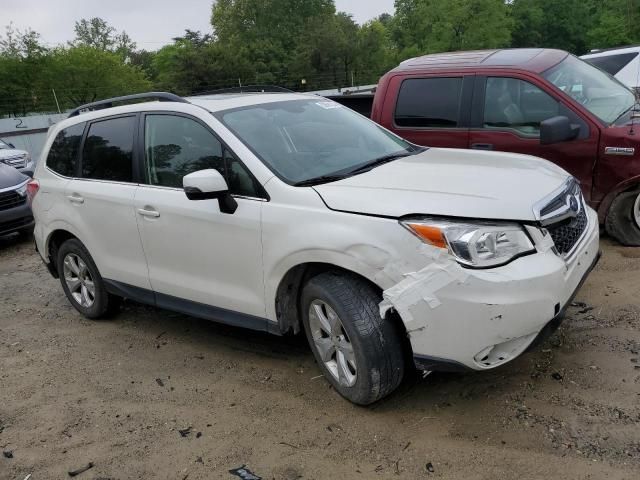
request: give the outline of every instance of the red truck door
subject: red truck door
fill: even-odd
[[[380,124],[413,143],[424,146],[439,147],[468,148],[468,140],[471,100],[473,93],[473,85],[474,75],[450,74],[441,74],[437,75],[400,75],[393,77],[390,81],[385,99]]]
[[[476,77],[469,136],[469,148],[476,149],[514,152],[532,155],[544,158],[560,166],[580,180],[587,202],[591,199],[593,173],[598,153],[599,130],[564,103],[555,92],[548,91],[544,85],[536,85],[532,79],[514,74]],[[580,133],[577,139],[550,145],[540,145],[540,124],[543,120],[560,115],[569,117],[571,123],[580,125]]]

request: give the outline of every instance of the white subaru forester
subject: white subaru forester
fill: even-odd
[[[153,93],[108,100],[82,107],[52,128],[28,191],[36,221],[35,236],[38,251],[75,308],[90,319],[109,315],[126,298],[203,318],[278,334],[305,332],[321,370],[338,392],[353,402],[366,405],[388,395],[400,384],[410,357],[419,370],[491,369],[512,360],[558,326],[567,305],[599,257],[598,216],[584,203],[578,183],[563,170],[546,161],[518,154],[416,147],[351,110],[316,96],[286,93],[230,93],[184,99],[171,94]],[[113,103],[144,99],[163,100],[117,106]]]

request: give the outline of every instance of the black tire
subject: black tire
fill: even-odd
[[[636,199],[640,193],[637,189],[636,191],[624,192],[618,195],[612,203],[606,218],[605,223],[606,232],[624,246],[640,246],[640,230],[634,216],[634,207]]]
[[[301,303],[303,324],[308,340],[317,362],[326,378],[341,395],[355,404],[368,405],[388,395],[400,385],[404,374],[404,354],[401,328],[394,322],[380,317],[379,310],[380,295],[372,285],[357,276],[340,272],[326,272],[310,279],[303,290]],[[357,367],[355,383],[351,386],[341,384],[324,363],[312,336],[309,317],[310,306],[316,299],[330,306],[338,316],[348,340],[352,346]]]
[[[56,264],[62,287],[70,303],[84,316],[91,319],[100,319],[109,317],[116,313],[119,308],[122,299],[107,292],[104,282],[91,256],[83,244],[78,239],[69,239],[60,246],[57,252],[57,257]],[[95,294],[92,305],[88,307],[81,305],[73,296],[70,291],[64,276],[64,258],[70,254],[76,255],[83,261],[87,268],[95,287]]]

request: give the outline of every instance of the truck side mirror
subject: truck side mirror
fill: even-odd
[[[540,143],[543,145],[548,145],[572,140],[578,137],[580,130],[580,125],[571,124],[569,118],[565,116],[556,116],[540,122]]]

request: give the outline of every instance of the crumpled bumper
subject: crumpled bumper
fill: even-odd
[[[412,293],[393,305],[405,324],[417,367],[424,370],[459,370],[464,369],[483,370],[497,367],[519,356],[541,335],[553,330],[560,320],[565,309],[599,258],[599,231],[596,213],[589,209],[590,220],[588,229],[571,261],[565,261],[550,249],[517,259],[509,264],[495,269],[464,271],[443,263],[429,276],[414,284]]]

